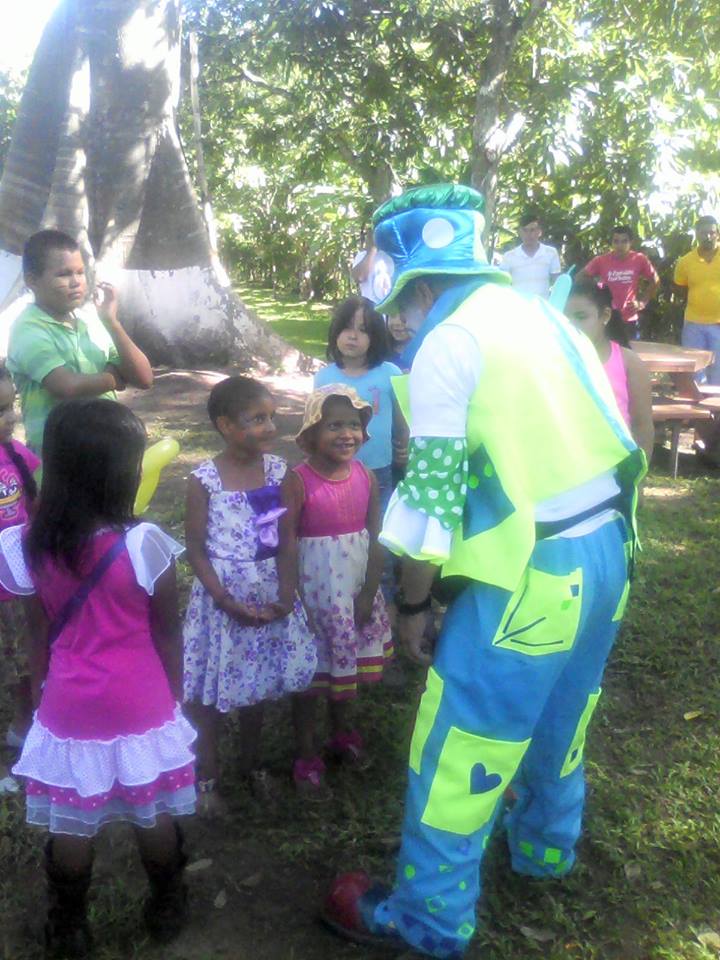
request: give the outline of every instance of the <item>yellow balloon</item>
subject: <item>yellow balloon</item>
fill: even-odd
[[[135,502],[134,511],[136,515],[143,513],[147,508],[158,486],[161,471],[179,454],[180,446],[176,440],[169,438],[165,438],[147,449],[144,455],[142,463],[142,475]]]

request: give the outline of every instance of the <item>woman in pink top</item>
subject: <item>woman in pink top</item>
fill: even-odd
[[[629,348],[625,326],[618,312],[612,309],[612,296],[608,285],[581,276],[574,284],[566,305],[566,314],[576,327],[586,334],[593,343],[604,366],[620,411],[636,443],[644,449],[649,463],[652,455],[654,442],[654,428],[652,418],[652,399],[650,378],[646,368],[638,356]]]
[[[144,916],[150,933],[161,942],[173,938],[184,922],[186,891],[181,877],[185,863],[180,832],[171,817],[194,812],[193,731],[180,711],[182,654],[178,622],[174,558],[183,549],[151,523],[135,523],[133,511],[145,441],[144,426],[126,407],[106,399],[77,400],[55,406],[47,421],[43,446],[44,475],[37,513],[29,526],[8,527],[0,533],[0,584],[13,593],[26,596],[33,641],[29,661],[33,700],[38,709],[13,772],[26,780],[27,822],[50,830],[46,859],[50,906],[45,931],[50,956],[86,957],[92,947],[85,908],[93,861],[93,838],[103,824],[120,819],[132,823],[151,889]]]
[[[281,575],[299,561],[301,595],[318,642],[318,668],[308,695],[297,694],[294,700],[302,753],[294,765],[294,780],[301,789],[318,790],[322,785],[324,766],[315,746],[315,698],[320,693],[328,697],[331,733],[327,749],[336,758],[356,763],[363,758],[363,740],[351,722],[349,702],[357,696],[357,684],[380,681],[385,659],[392,654],[391,631],[379,585],[383,557],[377,539],[380,525],[378,487],[372,471],[353,458],[366,438],[372,408],[350,387],[335,383],[312,392],[307,402],[302,429],[296,439],[307,455],[307,461],[288,473],[282,485],[288,512],[281,520]]]

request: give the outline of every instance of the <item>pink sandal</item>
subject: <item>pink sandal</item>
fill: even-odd
[[[326,751],[338,761],[351,765],[360,770],[365,770],[369,766],[370,761],[364,749],[364,742],[360,732],[355,729],[334,735],[326,744]]]
[[[325,764],[318,755],[309,759],[297,758],[293,765],[293,778],[296,788],[299,792],[318,795],[327,790],[324,778],[325,770]]]
[[[227,806],[220,796],[217,789],[217,781],[214,777],[207,779],[200,779],[196,781],[197,793],[197,812],[200,818],[209,819],[218,819],[224,817],[227,813]]]

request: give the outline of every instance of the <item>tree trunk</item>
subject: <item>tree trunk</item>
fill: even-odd
[[[210,244],[206,226],[193,189],[175,121],[180,85],[180,0],[63,0],[44,32],[31,67],[0,186],[0,305],[6,306],[20,293],[20,254],[25,240],[36,230],[52,226],[72,234],[82,245],[90,274],[114,282],[119,292],[121,315],[130,332],[155,362],[181,366],[219,364],[259,358],[276,364],[288,351],[287,345],[246,309],[235,293]]]
[[[503,101],[505,81],[518,40],[534,23],[547,6],[547,0],[531,0],[525,15],[517,16],[509,0],[493,0],[490,30],[489,53],[480,66],[472,134],[471,185],[481,191],[485,198],[486,232],[493,223],[496,203],[498,166],[505,151],[510,147],[523,123],[518,114],[508,119],[503,117]]]
[[[394,188],[398,186],[396,175],[389,162],[385,161],[372,168],[364,171],[366,182],[368,186],[370,195],[375,205],[378,206],[390,198]]]

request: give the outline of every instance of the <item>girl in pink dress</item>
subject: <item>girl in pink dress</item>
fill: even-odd
[[[575,326],[588,336],[596,348],[614,392],[618,407],[636,443],[644,449],[649,463],[652,454],[654,442],[654,428],[652,418],[652,393],[649,375],[642,361],[628,346],[626,326],[619,313],[612,308],[612,293],[607,285],[587,277],[580,277],[573,286],[565,308],[565,313]]]
[[[152,890],[144,911],[149,933],[163,942],[175,936],[184,921],[186,891],[181,877],[185,863],[180,832],[171,817],[194,812],[195,800],[192,745],[194,732],[180,712],[182,655],[178,622],[174,559],[183,549],[153,524],[135,522],[133,506],[141,472],[145,433],[142,423],[125,407],[110,400],[92,399],[58,404],[47,419],[43,447],[44,474],[37,512],[29,527],[10,527],[0,533],[0,584],[15,594],[26,595],[32,640],[29,662],[33,698],[37,710],[14,773],[25,779],[27,822],[47,828],[51,835],[45,851],[50,905],[45,931],[48,955],[84,958],[92,947],[85,906],[93,862],[93,838],[102,825],[119,819],[131,822]]]
[[[308,459],[287,475],[282,486],[288,512],[281,520],[281,569],[291,569],[294,557],[298,557],[301,595],[317,640],[318,667],[308,694],[293,698],[302,751],[294,766],[293,776],[298,787],[317,791],[323,784],[324,765],[315,745],[315,701],[318,694],[328,697],[331,738],[326,747],[333,756],[353,762],[362,760],[363,740],[351,723],[350,702],[356,697],[358,684],[380,681],[385,659],[392,654],[391,631],[379,585],[383,557],[377,539],[380,525],[378,487],[373,472],[354,458],[366,438],[372,408],[350,387],[335,383],[312,392],[307,401],[302,429],[296,438]]]
[[[14,408],[15,392],[12,379],[6,367],[0,365],[0,530],[26,522],[37,494],[37,484],[34,476],[41,462],[32,451],[13,438],[16,417]],[[27,670],[25,652],[26,625],[22,601],[0,587],[0,649],[2,653],[2,667],[0,675],[14,706],[14,714],[5,736],[5,744],[12,749],[20,749],[33,718],[29,677]],[[16,781],[8,775],[5,766],[0,763],[0,794],[17,792],[19,787]]]

